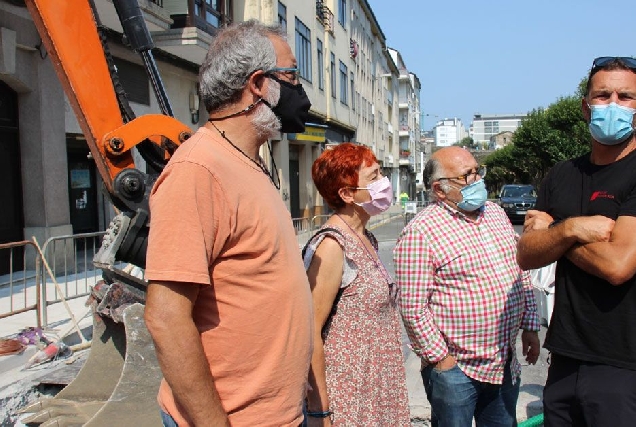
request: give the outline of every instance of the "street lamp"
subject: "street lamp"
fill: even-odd
[[[439,118],[439,116],[434,114],[426,113],[422,113],[424,112],[420,113],[420,126],[422,131],[425,131],[424,122],[424,118],[425,116]]]

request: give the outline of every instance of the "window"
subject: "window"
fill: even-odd
[[[340,102],[345,105],[347,105],[348,91],[348,70],[346,65],[341,61],[339,61],[340,73]]]
[[[320,90],[324,90],[324,65],[323,48],[323,44],[320,39],[316,39],[317,45],[317,56],[318,78],[318,86]]]
[[[219,28],[231,22],[232,10],[232,0],[194,0],[194,15],[204,22],[209,26],[216,28]]]
[[[311,38],[310,31],[304,23],[297,18],[296,19],[296,58],[298,62],[299,75],[306,80],[311,82],[311,76],[312,72],[311,63]]]
[[[330,56],[331,60],[330,65],[330,72],[331,92],[331,96],[336,99],[336,73],[335,58],[335,54],[331,52]]]
[[[338,14],[338,21],[346,30],[346,0],[339,0],[338,3],[339,3]]]
[[[129,100],[133,102],[145,105],[150,105],[150,89],[147,74],[143,66],[132,63],[119,58],[114,57],[113,60],[117,68],[120,80]]]
[[[354,78],[354,74],[352,71],[350,74],[350,79],[351,99],[351,105],[353,110],[355,111],[356,98],[355,97]]]
[[[285,5],[279,1],[278,4],[278,20],[280,25],[284,32],[287,32],[287,9]]]

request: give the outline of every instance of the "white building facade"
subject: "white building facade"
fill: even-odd
[[[475,114],[470,129],[470,135],[476,144],[485,144],[489,145],[492,137],[503,132],[508,131],[514,133],[521,124],[521,122],[528,114],[514,114],[492,115],[487,115]]]
[[[468,135],[468,134],[461,120],[457,118],[452,118],[450,119],[444,119],[437,122],[434,129],[435,145],[438,147],[446,147],[451,146],[459,142]]]
[[[406,192],[413,198],[416,192],[417,151],[420,138],[420,92],[421,86],[418,77],[409,71],[399,51],[390,47],[388,50],[399,70],[398,85],[398,125],[399,147],[399,172],[392,181],[397,195]]]

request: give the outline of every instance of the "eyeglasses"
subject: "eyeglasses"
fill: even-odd
[[[269,75],[273,74],[278,73],[284,74],[289,81],[295,83],[299,83],[300,74],[299,69],[295,67],[276,67],[271,69],[263,71],[265,75]]]
[[[599,57],[593,60],[592,71],[596,70],[596,69],[604,67],[611,63],[615,61],[619,61],[620,62],[632,70],[636,71],[636,58],[630,57]]]
[[[455,180],[467,185],[474,183],[477,179],[477,174],[483,179],[486,175],[487,169],[485,165],[480,165],[479,167],[474,169],[463,175],[456,177],[441,177],[437,180],[447,179],[445,180]]]

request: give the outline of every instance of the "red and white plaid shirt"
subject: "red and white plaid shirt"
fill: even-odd
[[[496,204],[488,202],[475,221],[444,203],[438,202],[423,209],[403,231],[394,250],[394,256],[397,282],[400,290],[400,308],[413,351],[428,363],[436,363],[449,353],[455,357],[460,368],[468,376],[479,381],[497,384],[503,383],[504,367],[510,356],[513,381],[518,378],[522,369],[515,355],[515,344],[519,329],[539,331],[540,325],[529,274],[521,270],[516,261],[516,246],[518,237],[503,210]]]

